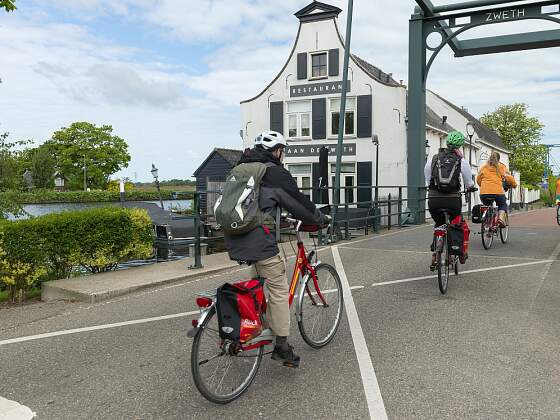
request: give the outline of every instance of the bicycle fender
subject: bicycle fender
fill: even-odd
[[[301,316],[302,310],[303,299],[305,291],[305,285],[311,275],[308,272],[301,280],[300,286],[298,291],[296,305],[296,318],[298,322],[301,322],[302,320]]]

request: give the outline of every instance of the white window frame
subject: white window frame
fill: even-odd
[[[329,51],[326,50],[322,51],[316,51],[308,54],[309,56],[309,67],[310,71],[308,80],[315,80],[328,79],[329,75],[329,61],[328,52]],[[326,58],[326,74],[323,76],[313,76],[313,56],[319,55],[323,55],[321,54],[325,54]]]
[[[357,166],[356,162],[342,162],[342,170],[345,165],[353,165],[353,169],[351,171],[347,171],[341,170],[341,179],[340,177],[341,183],[340,200],[339,204],[346,204],[346,196],[345,181],[347,177],[351,177],[353,181],[352,190],[353,198],[352,202],[357,202]],[[334,187],[335,185],[334,181],[336,174],[336,168],[332,168],[337,164],[331,163],[329,167],[331,186]],[[334,188],[329,190],[329,198],[330,202],[334,202]],[[355,207],[355,205],[351,205],[351,207]]]
[[[331,103],[336,100],[341,100],[340,97],[333,97],[331,98],[327,98],[329,104],[328,119],[327,124],[328,122],[328,136],[326,137],[333,138],[337,138],[339,133],[332,133],[332,125],[333,113],[340,113],[340,107],[336,107],[334,110]],[[342,138],[357,138],[357,97],[351,96],[346,99],[353,99],[354,103],[354,107],[351,111],[354,113],[354,119],[353,134],[344,134]],[[350,111],[350,110],[346,110],[345,113]]]
[[[288,163],[287,168],[290,173],[296,182],[297,185],[304,195],[308,196],[311,201],[312,195],[312,190],[308,189],[304,191],[302,190],[303,186],[303,178],[307,178],[309,182],[309,186],[306,188],[312,188],[313,183],[312,178],[312,163]],[[309,172],[293,174],[290,170],[290,166],[306,166],[309,165]]]
[[[285,120],[287,131],[287,140],[312,140],[312,119],[311,100],[302,100],[300,101],[287,101],[285,107]],[[305,102],[309,104],[309,111],[305,112],[288,112],[289,108],[289,103],[294,103],[297,102]],[[301,117],[305,114],[309,116],[309,135],[305,136],[301,135],[302,131]],[[290,136],[290,116],[294,116],[295,115],[297,120],[296,125],[296,136]]]

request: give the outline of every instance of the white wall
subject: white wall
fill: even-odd
[[[406,111],[406,87],[388,86],[378,82],[361,69],[352,59],[349,66],[349,79],[351,83],[351,90],[348,94],[349,97],[372,94],[372,133],[378,135],[380,143],[379,185],[404,185],[406,181],[406,125],[404,120]],[[316,22],[302,23],[296,47],[285,68],[271,85],[259,96],[253,100],[241,104],[242,126],[244,131],[243,148],[252,146],[255,138],[259,133],[270,128],[270,120],[269,101],[284,101],[293,100],[289,95],[289,87],[314,82],[307,80],[297,80],[297,54],[303,52],[313,52],[339,48],[339,75],[320,80],[317,82],[342,81],[342,75],[344,52],[335,23],[332,19]],[[375,149],[370,138],[356,138],[356,136],[347,136],[345,142],[356,143],[356,156],[343,156],[343,162],[372,161],[372,178],[375,183]],[[304,140],[291,142],[294,144],[312,144],[317,145],[337,143],[337,137],[330,135],[330,117],[328,98],[339,98],[340,94],[327,95],[327,140]],[[285,163],[295,163],[318,161],[317,157],[298,158],[289,157]],[[284,112],[284,132],[287,133],[287,122]],[[310,96],[296,99],[312,99],[320,96]],[[332,156],[328,159],[333,163],[336,157]]]

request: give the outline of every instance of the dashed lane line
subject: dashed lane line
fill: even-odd
[[[37,415],[31,409],[15,401],[9,400],[0,396],[0,420],[29,420],[35,417]]]
[[[553,260],[538,260],[540,261],[535,261],[523,263],[501,266],[469,270],[463,271],[458,274],[466,274],[499,270],[533,265],[540,264],[547,264],[553,262]],[[422,280],[428,279],[437,278],[437,275],[430,275],[426,276],[423,276],[404,279],[375,283],[371,284],[372,287],[382,286],[394,284],[404,283]]]

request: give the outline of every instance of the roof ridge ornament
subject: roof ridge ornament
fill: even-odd
[[[313,1],[313,2],[303,8],[294,14],[302,23],[307,22],[311,22],[323,20],[336,18],[343,10],[335,6],[317,1]]]

